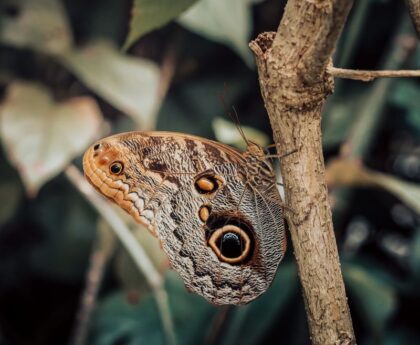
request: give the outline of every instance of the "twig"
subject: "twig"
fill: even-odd
[[[159,105],[163,102],[168,91],[172,81],[175,73],[178,54],[178,46],[183,39],[177,34],[171,41],[164,54],[162,63],[160,71],[160,76],[158,90],[158,95],[160,100]]]
[[[76,325],[71,339],[69,344],[74,345],[85,345],[88,333],[91,317],[94,310],[100,285],[102,281],[106,265],[113,251],[105,249],[99,245],[95,244],[90,259],[90,263],[86,278],[86,286],[81,299],[78,314],[76,318]],[[98,232],[98,238],[100,235]]]
[[[393,79],[381,79],[376,82],[369,91],[363,104],[358,110],[357,115],[353,122],[350,134],[341,150],[341,154],[345,156],[359,159],[365,157],[371,148],[372,143],[378,130],[381,126],[379,125],[384,118],[385,114],[384,110],[386,96],[390,91],[393,84]],[[384,62],[380,68],[395,70],[403,66],[416,47],[416,41],[412,39],[407,34],[410,25],[408,16],[403,15],[391,40],[389,47],[386,52]]]
[[[370,85],[363,102],[355,110],[356,115],[352,120],[346,140],[341,147],[341,155],[347,158],[350,158],[363,160],[370,150],[379,129],[382,128],[382,123],[385,119],[387,113],[384,109],[387,102],[388,95],[394,84],[395,80],[383,78],[379,80],[374,84]],[[389,70],[398,70],[404,67],[415,48],[416,40],[406,35],[410,30],[410,25],[407,14],[403,14],[393,33],[388,46],[385,50],[381,60],[383,61],[377,68]],[[344,228],[344,219],[343,215],[347,213],[353,199],[353,189],[345,187],[341,187],[335,186],[332,192],[332,198],[337,201],[334,209],[335,223],[336,230]],[[337,95],[336,91],[331,98]],[[343,81],[343,79],[339,79],[336,81]]]
[[[223,334],[223,330],[226,320],[231,312],[232,312],[234,307],[230,305],[226,305],[221,307],[215,316],[212,323],[210,331],[206,340],[205,341],[205,345],[215,345],[220,343],[221,341],[221,337]]]
[[[420,70],[380,70],[376,71],[368,70],[359,70],[345,69],[333,67],[330,67],[326,69],[332,76],[337,77],[343,78],[363,81],[368,82],[380,77],[387,77],[391,78],[402,77],[420,77]]]
[[[85,180],[77,167],[70,165],[65,171],[66,176],[79,191],[91,204],[111,227],[139,269],[143,274],[147,282],[151,288],[154,294],[160,314],[165,335],[168,344],[176,344],[176,337],[173,323],[168,304],[168,298],[166,292],[163,288],[163,278],[156,269],[143,248],[122,220],[106,200],[99,196]]]

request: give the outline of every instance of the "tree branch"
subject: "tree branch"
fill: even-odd
[[[286,5],[285,12],[279,27],[272,46],[272,55],[278,57],[278,60],[282,62],[282,68],[286,70],[298,70],[298,73],[305,83],[310,85],[321,81],[322,75],[332,55],[337,40],[342,30],[346,18],[351,8],[353,0],[307,0],[303,1],[289,0]]]
[[[285,187],[286,203],[293,211],[288,218],[295,256],[297,261],[312,343],[316,345],[347,345],[356,343],[342,277],[325,180],[325,170],[322,151],[321,130],[321,110],[328,95],[332,92],[333,79],[326,69],[352,3],[348,0],[289,0],[277,33],[263,33],[249,45],[256,56],[262,94],[272,127],[275,141],[278,145],[280,154],[297,149],[297,152],[282,159],[281,170]]]
[[[419,37],[420,39],[420,0],[406,0],[406,1],[411,19],[416,31],[418,39]]]
[[[380,77],[388,77],[392,78],[399,77],[420,77],[420,70],[381,70],[377,71],[367,70],[357,70],[337,68],[332,66],[327,68],[328,73],[335,77],[357,80],[368,82]]]

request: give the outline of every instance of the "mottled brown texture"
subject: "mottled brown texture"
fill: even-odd
[[[246,152],[242,153],[228,146],[205,139],[180,133],[160,132],[131,132],[105,138],[86,151],[83,162],[85,174],[90,183],[102,194],[116,203],[157,236],[173,268],[181,275],[187,288],[201,295],[211,302],[217,304],[245,304],[256,298],[269,287],[275,275],[279,263],[283,257],[286,249],[282,203],[277,187],[271,163],[260,147],[251,144]],[[110,168],[115,161],[121,162],[125,169],[116,175]],[[233,251],[226,252],[226,244],[223,240],[226,233],[228,239],[237,244]]]
[[[325,177],[320,125],[321,121],[321,110],[327,96],[333,91],[333,80],[326,70],[338,37],[353,1],[339,0],[289,0],[277,33],[263,33],[250,45],[256,56],[262,94],[274,133],[274,137],[280,155],[296,150],[298,151],[281,159],[281,168],[286,198],[286,205],[291,209],[289,225],[303,293],[312,343],[318,345],[356,344],[345,292],[332,222]]]
[[[410,16],[417,34],[417,37],[420,38],[420,0],[405,0],[409,11]]]

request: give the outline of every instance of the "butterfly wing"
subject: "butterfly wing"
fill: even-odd
[[[244,304],[254,299],[266,290],[273,280],[278,265],[285,251],[284,228],[280,196],[274,184],[263,190],[252,186],[247,179],[246,166],[243,156],[231,147],[200,138],[176,133],[160,132],[132,132],[106,138],[89,149],[84,156],[84,167],[87,178],[101,193],[114,201],[133,216],[137,221],[144,224],[159,238],[173,268],[181,275],[187,288],[200,294],[214,304]],[[114,163],[119,163],[124,169],[120,172],[112,172]]]

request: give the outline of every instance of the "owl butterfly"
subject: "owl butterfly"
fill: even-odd
[[[249,140],[247,150],[242,153],[229,146],[213,141],[186,134],[166,132],[128,132],[102,139],[87,150],[83,159],[84,172],[88,180],[99,192],[113,201],[125,210],[138,222],[144,225],[159,239],[172,267],[181,275],[187,288],[201,295],[214,304],[246,304],[262,294],[270,285],[286,249],[282,203],[277,187],[273,168],[263,149]]]

